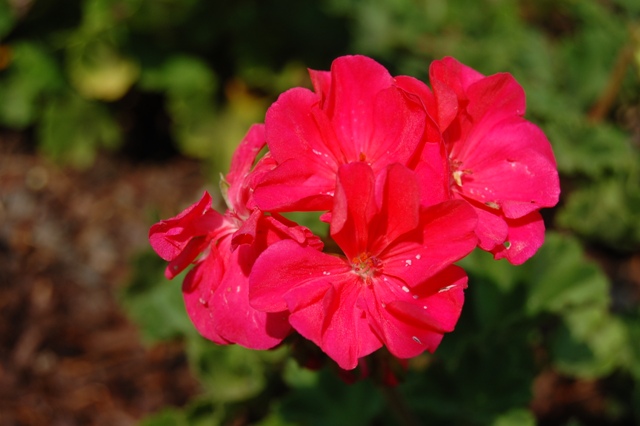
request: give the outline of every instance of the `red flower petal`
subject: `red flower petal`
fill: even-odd
[[[527,215],[517,219],[505,219],[508,226],[508,233],[505,244],[499,245],[492,250],[495,259],[500,259],[505,258],[514,265],[518,265],[523,263],[535,254],[544,241],[545,230],[544,223],[541,216],[538,212],[532,212]]]

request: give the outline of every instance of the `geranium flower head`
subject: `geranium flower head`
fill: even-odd
[[[523,118],[525,111],[525,95],[523,89],[510,74],[502,73],[486,77],[452,58],[446,58],[440,61],[434,61],[430,68],[430,79],[434,95],[421,95],[425,102],[433,104],[430,109],[442,132],[448,158],[450,191],[452,198],[466,200],[476,209],[479,219],[477,231],[480,248],[493,252],[496,258],[506,258],[513,264],[521,264],[535,253],[544,240],[544,224],[538,210],[544,207],[552,207],[557,203],[560,191],[556,163],[549,141],[538,127]]]
[[[272,166],[268,157],[261,160],[254,166],[258,154],[265,145],[264,126],[256,125],[250,129],[233,156],[230,172],[223,178],[222,187],[228,207],[223,216],[212,208],[210,195],[206,192],[201,200],[174,218],[155,224],[150,231],[150,241],[153,248],[165,259],[170,261],[166,275],[171,278],[195,261],[196,265],[186,276],[182,288],[187,312],[199,332],[205,337],[219,344],[236,343],[254,349],[266,349],[277,345],[292,330],[287,320],[288,311],[267,313],[256,310],[248,304],[248,277],[254,261],[267,246],[283,239],[292,238],[296,243],[321,248],[322,242],[308,230],[278,215],[265,215],[254,206],[252,195],[256,179]]]
[[[436,126],[425,119],[426,113],[419,100],[398,87],[395,80],[383,66],[371,59],[363,56],[345,56],[334,60],[330,71],[309,71],[316,92],[303,88],[293,88],[282,94],[267,112],[265,120],[267,142],[271,155],[278,167],[268,173],[257,187],[254,195],[258,206],[267,211],[318,210],[330,210],[335,187],[336,175],[340,165],[360,160],[370,165],[376,173],[393,163],[407,164],[414,155],[422,142],[427,124]]]
[[[360,358],[373,352],[384,344],[395,357],[408,358],[427,350],[432,351],[437,347],[444,333],[452,330],[460,313],[466,279],[464,272],[451,264],[472,250],[477,241],[473,231],[477,220],[474,211],[465,202],[451,201],[427,208],[421,207],[417,180],[412,171],[399,164],[390,165],[376,177],[371,167],[362,161],[340,166],[331,224],[331,234],[342,250],[343,256],[332,255],[288,241],[278,242],[263,252],[254,265],[250,278],[250,302],[259,310],[278,312],[287,309],[290,313],[289,321],[298,332],[318,345],[344,369],[354,369]]]

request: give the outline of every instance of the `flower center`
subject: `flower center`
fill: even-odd
[[[472,170],[466,169],[461,169],[462,165],[463,165],[462,161],[456,159],[450,160],[451,174],[453,181],[457,186],[462,187],[463,185],[463,176],[467,175],[471,175],[473,174]]]
[[[357,274],[368,284],[371,282],[372,278],[381,274],[383,269],[383,264],[381,260],[375,256],[374,256],[369,253],[364,252],[351,260],[352,271]]]

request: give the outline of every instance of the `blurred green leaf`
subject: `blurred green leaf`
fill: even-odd
[[[145,418],[141,421],[139,426],[216,426],[225,424],[223,421],[225,412],[221,407],[214,404],[205,397],[199,397],[181,409],[175,408],[168,408]]]
[[[0,80],[0,123],[13,127],[23,128],[35,122],[41,115],[41,102],[45,95],[63,88],[62,77],[60,71],[51,54],[44,46],[34,42],[19,42],[9,45],[10,62],[4,78]]]
[[[623,177],[600,180],[593,184],[585,186],[571,193],[565,205],[560,211],[557,218],[558,224],[572,230],[590,240],[604,244],[617,252],[630,252],[640,247],[640,186],[637,182],[640,178],[640,169],[634,173]]]
[[[0,0],[0,40],[13,28],[15,21],[14,12],[12,8],[9,3],[9,0]]]
[[[264,389],[266,384],[265,363],[261,352],[247,349],[236,345],[222,346],[216,345],[205,339],[198,336],[187,340],[187,350],[193,370],[205,388],[210,399],[216,402],[228,402],[245,400],[255,396]]]
[[[527,409],[521,408],[516,408],[511,410],[506,413],[501,415],[494,420],[491,426],[536,426],[536,421],[535,417],[531,411]]]
[[[181,292],[181,282],[185,274],[182,274],[170,281],[165,278],[163,271],[167,263],[150,250],[137,256],[133,263],[134,274],[129,283],[120,294],[122,303],[128,314],[138,326],[144,339],[150,343],[197,334],[186,312]]]
[[[81,95],[89,99],[97,99],[107,101],[112,101],[122,98],[136,81],[140,72],[138,64],[131,59],[123,56],[116,47],[104,40],[96,39],[68,49],[67,65],[71,83]]]
[[[89,167],[93,162],[99,148],[113,149],[119,145],[121,141],[120,128],[104,105],[86,100],[77,96],[73,95],[68,97],[51,98],[45,105],[41,120],[38,127],[38,135],[41,143],[40,148],[45,154],[57,161],[81,168]]]
[[[608,279],[596,264],[586,259],[579,242],[573,238],[550,232],[546,235],[546,240],[539,252],[522,267],[523,273],[527,278],[527,282],[529,294],[526,307],[529,314],[533,315],[545,311],[563,315],[575,308],[584,306],[595,307],[603,310],[608,308],[610,301]]]
[[[381,411],[384,406],[381,395],[368,380],[347,385],[338,378],[334,371],[325,369],[317,373],[318,379],[312,387],[307,384],[292,391],[283,399],[281,407],[282,415],[285,420],[299,424],[325,426],[323,425],[347,426],[370,425],[372,421]]]
[[[628,337],[623,323],[616,318],[598,308],[576,310],[565,316],[566,326],[556,331],[552,345],[552,353],[555,366],[561,373],[588,379],[594,379],[609,374],[616,368],[627,364],[630,355],[628,345]]]

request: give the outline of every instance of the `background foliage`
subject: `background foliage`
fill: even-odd
[[[256,352],[237,347],[218,347],[200,338],[185,315],[178,282],[164,282],[162,261],[149,252],[134,260],[136,274],[122,295],[122,302],[149,342],[181,338],[204,392],[184,408],[169,408],[143,421],[144,425],[254,424],[264,426],[393,424],[401,411],[411,411],[419,423],[485,425],[567,424],[572,425],[640,423],[640,288],[632,286],[628,271],[609,268],[606,274],[597,259],[638,264],[640,247],[640,3],[632,0],[447,1],[443,0],[242,0],[231,2],[196,0],[0,0],[0,126],[32,134],[40,153],[72,167],[90,167],[101,151],[118,149],[148,160],[180,155],[202,159],[215,180],[250,124],[264,120],[264,111],[280,92],[297,85],[308,85],[305,68],[327,69],[336,55],[361,52],[383,62],[393,74],[408,74],[427,80],[429,61],[450,55],[484,73],[511,72],[527,91],[528,118],[541,126],[552,142],[561,174],[563,193],[560,206],[544,214],[549,230],[545,246],[524,266],[514,267],[478,251],[462,262],[471,277],[465,308],[457,330],[445,338],[437,353],[414,358],[393,396],[370,379],[346,385],[328,365],[317,371],[302,368],[290,357],[296,342],[273,351]],[[531,395],[549,372],[578,383],[597,383],[606,406],[595,419],[578,411],[552,419],[537,419]]]

